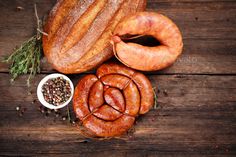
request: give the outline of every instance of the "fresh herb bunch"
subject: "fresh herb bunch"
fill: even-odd
[[[14,52],[8,57],[4,60],[4,61],[8,63],[11,62],[10,68],[10,74],[12,74],[12,78],[11,80],[13,81],[20,75],[29,73],[29,76],[27,80],[27,84],[28,86],[30,85],[30,81],[32,77],[33,76],[37,73],[40,73],[40,61],[42,48],[41,44],[42,44],[41,40],[42,39],[38,40],[36,35],[35,35],[21,45],[20,48],[14,50]]]
[[[9,67],[11,75],[12,73],[12,79],[10,80],[14,81],[19,75],[30,73],[29,74],[27,81],[27,85],[30,86],[30,81],[32,77],[36,75],[36,73],[40,73],[40,61],[42,53],[42,34],[46,34],[39,30],[42,30],[42,22],[39,18],[37,12],[36,3],[34,7],[35,11],[35,15],[37,19],[37,34],[32,37],[28,40],[23,43],[19,48],[14,49],[13,53],[8,57],[4,58],[4,62],[11,63],[10,68]]]

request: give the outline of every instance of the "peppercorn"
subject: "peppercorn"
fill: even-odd
[[[65,121],[66,119],[65,115],[64,117],[63,115],[62,120]]]
[[[168,93],[166,89],[163,91],[164,96],[166,96],[167,98],[168,94]]]
[[[71,88],[68,80],[66,80],[62,77],[56,77],[58,78],[53,78],[46,81],[46,82],[43,86],[41,91],[46,102],[48,102],[48,103],[56,106],[61,105],[61,104],[66,102],[71,96]]]
[[[18,105],[16,108],[16,111],[19,111],[20,109],[20,107]]]

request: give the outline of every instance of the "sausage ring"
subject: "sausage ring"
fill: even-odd
[[[181,33],[175,23],[165,16],[161,14],[152,12],[140,12],[130,16],[124,18],[115,28],[111,42],[113,45],[114,52],[117,59],[127,66],[137,70],[148,71],[159,70],[167,67],[174,63],[178,56],[182,53],[183,45]],[[121,37],[127,35],[146,35],[151,36],[158,40],[162,44],[154,47],[143,46],[139,44],[133,43],[125,43]]]
[[[154,98],[152,86],[149,80],[142,74],[122,65],[113,63],[106,63],[99,67],[97,71],[96,75],[91,74],[87,75],[80,80],[75,89],[75,92],[73,100],[73,105],[74,111],[77,117],[81,120],[84,127],[95,135],[101,137],[112,137],[120,135],[125,132],[132,127],[136,117],[140,114],[144,114],[149,111],[152,106],[153,106]]]

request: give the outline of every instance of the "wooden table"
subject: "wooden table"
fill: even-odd
[[[36,96],[36,88],[39,81],[47,74],[55,71],[43,60],[42,74],[37,75],[29,89],[26,85],[26,76],[22,76],[12,84],[9,81],[11,77],[8,73],[8,65],[0,62],[0,156],[106,156],[127,156],[131,157],[146,156],[225,156],[236,156],[236,0],[149,0],[147,6],[149,11],[158,11],[168,16],[175,21],[183,33],[184,43],[184,53],[173,66],[162,71],[147,73],[154,87],[159,88],[156,92],[158,96],[158,108],[137,119],[134,132],[121,139],[99,140],[92,140],[82,137],[76,128],[66,121],[62,121],[62,117],[65,111],[57,118],[53,112],[48,115],[38,112],[39,103]],[[36,24],[32,5],[37,1],[40,17],[46,14],[55,3],[55,0],[0,0],[0,57],[11,53],[12,49],[34,34]],[[68,75],[76,84],[82,75]],[[22,116],[15,110],[17,106],[27,109]],[[24,7],[22,11],[16,11],[17,6]]]

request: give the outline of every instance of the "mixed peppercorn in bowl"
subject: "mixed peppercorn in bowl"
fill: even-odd
[[[37,95],[40,102],[46,107],[52,109],[57,109],[65,107],[71,100],[73,96],[74,91],[74,87],[72,82],[67,76],[60,74],[50,74],[43,78],[40,82],[37,89]]]

